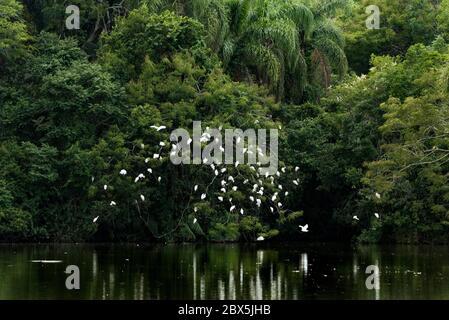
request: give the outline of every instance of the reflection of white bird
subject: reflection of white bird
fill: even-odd
[[[379,200],[381,197],[381,195],[380,194],[376,192],[375,195]]]
[[[353,218],[355,220],[359,220],[358,216],[354,215]]]
[[[378,220],[380,217],[381,216],[377,213],[374,213],[375,216]]]
[[[309,231],[308,228],[308,224],[307,224],[303,226],[301,225],[299,225],[299,228],[301,228],[301,232],[308,232]]]
[[[127,174],[127,171],[124,169],[123,168],[120,172],[120,175],[124,175],[123,176]]]
[[[259,236],[257,239],[257,241],[263,241],[264,239],[264,237],[263,236]]]
[[[110,204],[110,206],[116,206],[116,202],[115,201],[111,201]]]
[[[167,126],[162,126],[164,125],[160,126],[153,125],[150,127],[157,130],[155,131],[160,131],[167,128],[165,127]]]
[[[99,218],[99,216],[97,216],[93,219],[93,223],[96,223]]]

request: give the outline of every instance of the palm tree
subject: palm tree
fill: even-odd
[[[325,88],[329,87],[332,71],[342,75],[346,70],[347,64],[343,49],[344,41],[341,33],[332,22],[332,18],[336,11],[346,5],[349,0],[335,0],[313,1],[289,0],[284,1],[270,0],[224,0],[226,5],[229,17],[229,26],[221,47],[219,51],[225,67],[239,80],[257,81],[268,85],[279,100],[284,99],[299,102],[303,99],[303,92],[306,87],[318,83]]]

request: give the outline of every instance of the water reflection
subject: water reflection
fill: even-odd
[[[329,244],[307,245],[294,244],[278,246],[229,244],[225,245],[169,245],[165,246],[71,245],[37,245],[33,246],[17,245],[0,245],[0,299],[256,299],[410,299],[445,299],[449,298],[449,252],[447,247],[415,247],[411,246],[381,247],[370,246],[357,248]],[[65,287],[65,267],[72,264],[79,266],[81,274],[81,290],[68,291]],[[367,290],[365,283],[367,276],[365,270],[368,265],[378,265],[380,272],[380,290]],[[34,259],[64,260],[62,264],[48,264],[30,263]]]

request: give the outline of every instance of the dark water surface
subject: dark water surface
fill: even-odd
[[[449,299],[449,246],[394,246],[388,247],[370,246],[354,247],[331,244],[306,245],[302,244],[270,245],[264,243],[249,245],[227,244],[145,245],[0,245],[0,299],[411,299]],[[65,284],[67,275],[64,271],[68,265],[77,265],[80,270],[80,290],[67,290]],[[368,276],[365,272],[368,265],[378,265],[380,272],[380,290],[368,290],[364,282]],[[62,260],[62,263],[37,263],[30,260]]]

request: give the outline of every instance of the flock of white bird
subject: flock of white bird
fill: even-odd
[[[260,161],[256,166],[248,165],[250,174],[242,175],[239,169],[240,163],[237,161],[229,168],[224,167],[220,168],[221,164],[216,164],[212,163],[208,165],[212,170],[213,174],[212,182],[208,185],[204,186],[194,185],[192,193],[193,196],[198,193],[201,201],[211,197],[208,193],[209,189],[217,179],[221,179],[216,198],[220,204],[224,205],[228,203],[228,213],[237,212],[244,216],[246,210],[255,210],[259,212],[263,204],[269,209],[271,213],[285,211],[282,201],[286,200],[289,193],[280,182],[279,178],[287,172],[287,167],[283,167],[273,175],[264,174],[260,174]],[[236,179],[241,180],[240,190],[245,192],[245,194],[250,194],[245,199],[250,202],[243,206],[241,201],[239,201],[241,207],[237,209],[237,204],[233,203],[232,192],[237,192],[240,188],[236,185]],[[153,154],[153,159],[164,160],[162,153],[166,145],[164,141],[160,141],[158,145],[160,147],[158,152]],[[135,183],[145,181],[147,178],[145,174],[139,173],[134,180]],[[202,136],[200,141],[205,142],[209,141],[211,137],[207,132],[209,128],[206,128],[206,132]],[[309,225],[298,225],[300,231],[304,233],[309,232]],[[159,132],[167,127],[154,125],[150,127]],[[121,169],[118,174],[122,176],[127,176],[129,172],[125,169]],[[298,186],[301,181],[297,177],[291,181],[294,185]],[[145,202],[146,198],[143,194],[139,194],[140,201]],[[151,175],[153,174],[153,169],[149,167],[145,170]],[[173,143],[171,152],[176,152],[177,146]],[[294,169],[294,174],[297,174],[300,169],[297,165]],[[198,208],[194,205],[193,210],[194,214],[198,213]],[[256,240],[261,241],[265,240],[264,236],[259,236]],[[160,175],[156,179],[159,184],[163,178]],[[115,206],[118,204],[114,201],[110,201],[110,206]],[[231,170],[236,172],[236,178],[229,173]],[[106,183],[103,187],[104,191],[107,191],[109,186]],[[99,216],[97,216],[93,219],[93,223],[97,223]],[[145,158],[145,164],[149,164],[150,158]],[[206,157],[202,162],[207,165],[208,160]],[[193,224],[197,223],[198,219],[194,216]],[[379,213],[374,213],[375,217],[380,219]],[[380,194],[376,192],[375,197],[380,199]],[[140,144],[141,149],[145,149],[145,144]],[[249,153],[248,149],[244,147],[243,152]],[[356,215],[352,218],[358,221],[359,219]],[[188,145],[193,141],[189,138]]]

